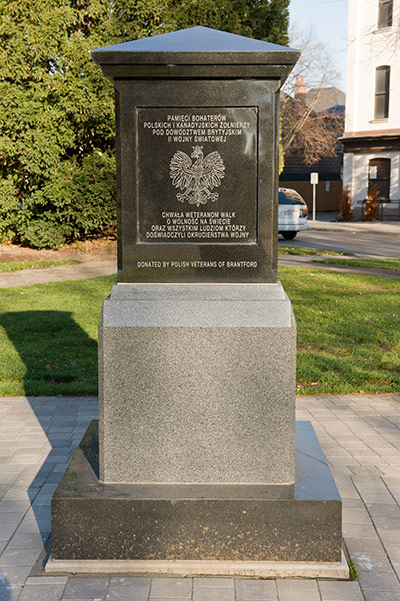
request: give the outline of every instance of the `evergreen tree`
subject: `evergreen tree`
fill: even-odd
[[[114,5],[116,18],[113,23],[115,35],[134,39],[156,34],[169,32],[198,25],[209,27],[284,45],[288,43],[289,0],[187,0],[183,2],[179,0],[116,0]]]
[[[112,87],[89,57],[89,49],[175,30],[196,25],[202,25],[283,44],[287,43],[288,11],[289,0],[188,0],[184,2],[170,0],[0,0],[0,240],[10,240],[39,248],[58,246],[68,241],[107,231],[115,222],[114,104]]]

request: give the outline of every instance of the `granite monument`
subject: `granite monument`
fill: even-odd
[[[279,125],[279,90],[300,54],[288,48],[202,27],[198,27],[94,50],[90,54],[115,87],[117,136],[118,279],[104,305],[99,323],[99,424],[92,423],[52,499],[52,560],[49,568],[83,565],[88,561],[123,561],[126,570],[175,573],[223,573],[268,575],[268,561],[325,563],[343,570],[341,544],[341,501],[310,424],[299,423],[295,435],[295,386],[296,328],[291,304],[277,278],[277,177]]]

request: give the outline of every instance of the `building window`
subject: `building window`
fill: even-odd
[[[375,92],[375,105],[374,118],[379,119],[388,118],[389,112],[389,96],[390,74],[390,66],[381,66],[376,69]]]
[[[378,17],[378,29],[387,28],[392,26],[393,14],[393,0],[379,0]]]
[[[376,158],[369,161],[369,170],[368,193],[369,197],[374,200],[390,200],[390,180],[391,160],[386,158]]]

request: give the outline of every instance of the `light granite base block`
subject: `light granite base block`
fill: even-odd
[[[99,324],[100,412],[100,479],[106,482],[294,484],[295,367],[296,355],[296,329],[290,302],[279,283],[262,285],[155,285],[117,284],[104,304]]]

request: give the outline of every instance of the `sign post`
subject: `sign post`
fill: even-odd
[[[316,187],[319,181],[318,173],[313,171],[310,175],[310,181],[313,187],[313,209],[312,213],[313,217],[312,216],[312,221],[315,222],[316,218]]]

